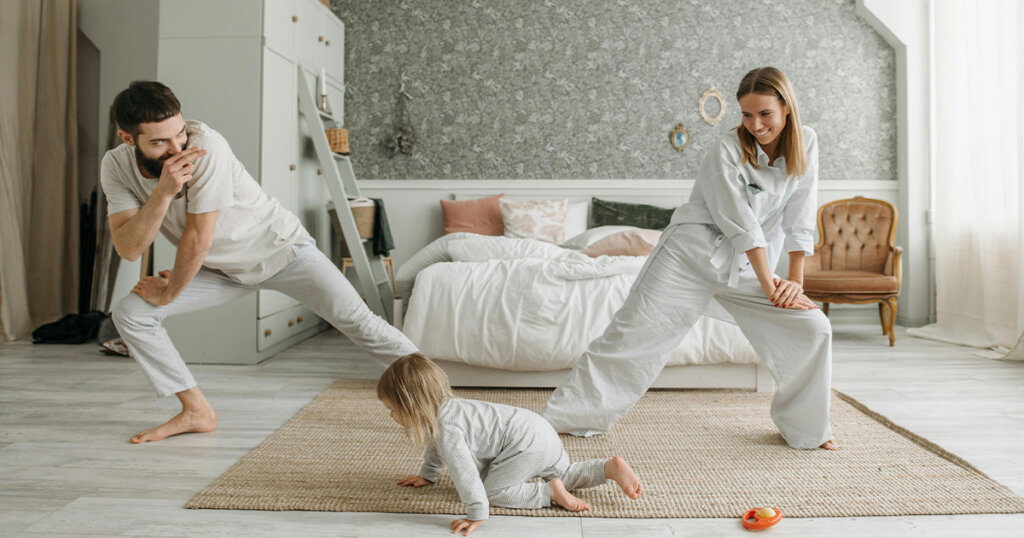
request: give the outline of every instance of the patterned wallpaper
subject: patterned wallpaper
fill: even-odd
[[[893,49],[854,13],[854,0],[598,0],[583,2],[576,0],[444,0],[439,2],[334,0],[332,8],[346,24],[346,114],[356,175],[369,179],[693,179],[706,147],[741,120],[734,94],[741,76],[754,67],[772,64],[787,73],[795,87],[803,121],[819,133],[821,179],[892,179],[896,178],[895,65]],[[408,115],[417,136],[413,154],[392,154],[385,146],[393,131],[400,75],[404,70]],[[701,120],[697,104],[704,90],[716,86],[727,101],[725,118],[714,127]],[[682,121],[692,141],[681,153],[671,148],[668,134]],[[706,110],[715,115],[714,101]]]

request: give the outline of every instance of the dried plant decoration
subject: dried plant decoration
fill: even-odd
[[[408,111],[406,103],[414,98],[405,91],[405,82],[404,71],[400,75],[400,86],[398,91],[397,102],[395,109],[395,120],[392,134],[385,142],[385,146],[390,152],[389,158],[392,158],[400,152],[409,155],[413,153],[416,135],[413,125],[408,116]]]

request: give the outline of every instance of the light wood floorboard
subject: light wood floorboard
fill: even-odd
[[[160,423],[178,410],[176,398],[155,398],[140,370],[128,359],[102,355],[96,346],[40,346],[22,342],[0,344],[0,536],[449,536],[450,515],[184,510],[184,503],[277,429],[337,377],[374,378],[383,370],[344,338],[329,330],[257,366],[194,365],[192,370],[219,415],[220,429],[210,434],[181,436],[137,447],[126,442],[133,433]],[[910,338],[899,329],[896,347],[890,348],[876,325],[834,324],[834,385],[900,424],[955,453],[1023,496],[1024,490],[1024,365],[975,357],[973,349]],[[830,536],[1011,536],[1024,530],[1024,514],[913,517],[787,519],[772,533],[815,538]],[[483,537],[747,536],[737,519],[668,519],[642,520],[494,517],[473,534]]]

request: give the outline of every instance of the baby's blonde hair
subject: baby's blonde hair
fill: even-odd
[[[436,438],[438,427],[438,416],[439,408],[446,398],[453,395],[448,376],[438,365],[423,355],[418,353],[401,357],[386,369],[377,383],[377,398],[391,407],[405,428],[408,436],[419,445],[426,445]]]

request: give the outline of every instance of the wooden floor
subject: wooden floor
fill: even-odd
[[[449,536],[450,515],[184,510],[183,504],[284,423],[337,377],[373,378],[381,371],[357,349],[331,330],[256,366],[195,366],[192,370],[220,416],[220,429],[215,433],[182,436],[137,447],[126,442],[137,431],[160,423],[177,410],[175,398],[155,399],[141,372],[129,359],[103,356],[96,346],[36,346],[23,342],[0,344],[0,536]],[[835,324],[834,386],[972,463],[1019,494],[1024,495],[1024,364],[990,360],[972,355],[975,350],[911,338],[899,330],[895,348],[889,348],[877,325]],[[766,534],[820,538],[828,536],[1024,536],[1024,514],[959,516],[787,519]],[[747,536],[737,519],[618,520],[614,519],[492,517],[473,536],[599,537],[666,536]]]

